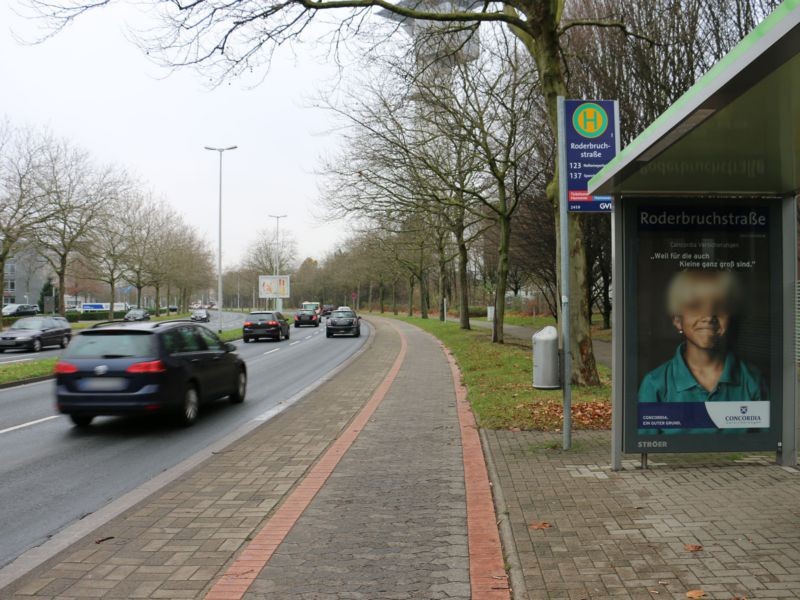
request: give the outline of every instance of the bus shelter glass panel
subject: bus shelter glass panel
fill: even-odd
[[[706,199],[702,200],[627,199],[624,216],[630,252],[626,252],[628,290],[625,333],[626,337],[624,451],[628,452],[707,452],[776,449],[781,436],[781,267],[781,216],[779,200]]]

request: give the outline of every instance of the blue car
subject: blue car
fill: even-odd
[[[227,397],[233,403],[244,402],[247,383],[247,371],[243,360],[236,353],[235,345],[223,343],[210,329],[187,321],[127,322],[100,323],[76,336],[55,366],[57,411],[68,415],[76,426],[87,427],[97,415],[153,414],[175,417],[182,425],[191,425],[196,421],[202,404]]]

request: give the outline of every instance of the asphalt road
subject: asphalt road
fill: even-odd
[[[63,352],[61,348],[53,346],[45,348],[38,353],[36,353],[23,349],[16,350],[8,349],[0,354],[0,365],[8,363],[17,363],[46,358],[58,357]],[[223,329],[228,329],[236,327],[242,323],[245,315],[243,313],[229,312],[223,312]],[[212,330],[217,331],[218,327],[218,318],[216,312],[210,310],[212,317],[212,321],[208,325]]]
[[[186,429],[144,418],[98,417],[86,431],[74,428],[68,418],[55,412],[52,381],[0,390],[0,546],[0,568],[25,551],[41,543],[61,529],[133,489],[286,400],[336,368],[363,345],[370,328],[365,322],[360,339],[347,337],[325,338],[324,328],[292,328],[290,341],[238,344],[240,354],[247,362],[249,378],[246,402],[238,406],[223,402],[204,408],[197,423]],[[233,318],[242,320],[244,316],[230,313]]]

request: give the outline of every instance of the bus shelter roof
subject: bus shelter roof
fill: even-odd
[[[785,0],[761,23],[589,182],[589,191],[594,194],[635,195],[728,196],[782,196],[797,193],[800,188],[800,0]]]

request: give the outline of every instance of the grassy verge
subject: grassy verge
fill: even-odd
[[[22,383],[27,380],[44,376],[51,375],[54,367],[58,359],[56,358],[41,359],[0,365],[0,384],[15,383],[17,382]]]
[[[416,325],[440,339],[452,352],[460,366],[473,410],[481,427],[497,429],[518,429],[555,431],[560,429],[563,419],[561,406],[562,390],[539,390],[532,387],[531,371],[532,367],[530,345],[510,338],[502,345],[490,343],[490,332],[483,330],[463,331],[454,322],[443,323],[438,320],[402,317],[392,317]],[[602,385],[594,387],[573,387],[573,424],[576,429],[606,429],[610,427],[611,372],[606,367],[598,366]]]
[[[220,338],[223,342],[230,342],[238,340],[242,338],[242,327],[237,327],[239,328],[233,329],[223,330],[221,334],[218,334]]]

